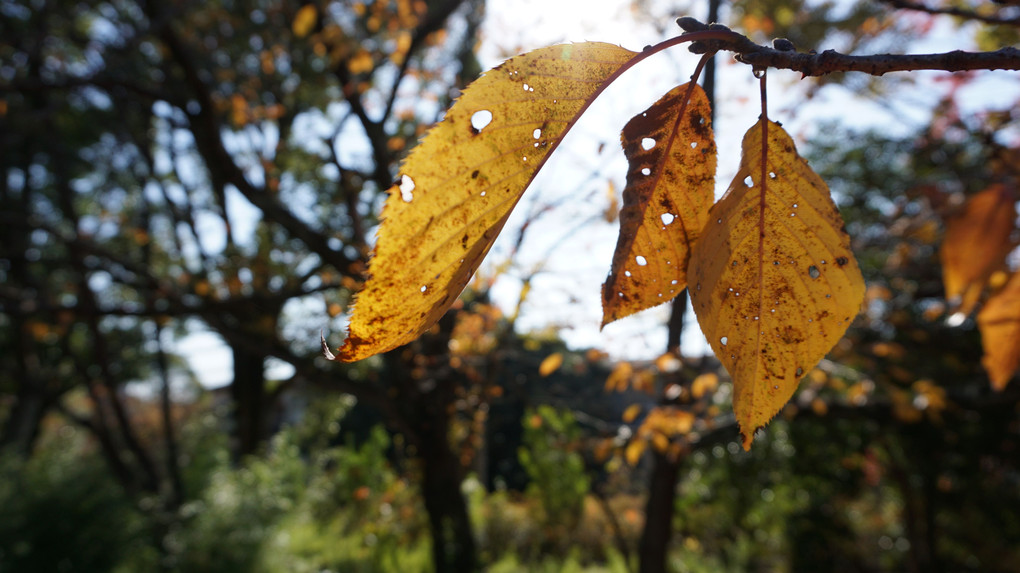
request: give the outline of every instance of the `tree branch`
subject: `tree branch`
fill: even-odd
[[[859,72],[877,76],[892,72],[929,70],[953,72],[977,70],[1020,70],[1020,49],[1007,47],[991,52],[968,52],[957,50],[945,53],[927,54],[897,54],[849,55],[830,50],[821,53],[809,52],[797,52],[789,42],[776,40],[776,49],[759,45],[742,35],[718,24],[707,25],[689,17],[681,17],[676,22],[686,33],[647,49],[644,53],[653,53],[685,41],[691,41],[690,52],[701,54],[716,51],[729,51],[735,53],[737,61],[758,68],[774,68],[800,72],[805,76],[820,76],[837,72]]]
[[[956,7],[930,7],[919,2],[915,2],[908,0],[880,0],[884,3],[896,9],[911,10],[937,15],[949,15],[996,25],[1003,25],[1020,26],[1020,17],[1004,17],[997,14],[993,15],[986,15],[973,10]]]

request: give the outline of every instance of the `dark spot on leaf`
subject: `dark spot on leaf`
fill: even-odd
[[[474,170],[471,175],[472,179],[476,179],[479,175],[479,170]]]
[[[850,260],[846,257],[841,256],[836,259],[836,261],[837,265],[841,267],[845,266],[849,261]]]

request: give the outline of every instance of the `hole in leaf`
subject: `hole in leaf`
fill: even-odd
[[[819,278],[820,274],[819,270],[816,266],[812,265],[810,266],[809,267],[808,272],[811,278],[815,279]]]
[[[720,338],[720,343],[724,346],[726,346],[728,343],[728,338],[724,336]]]
[[[656,144],[655,140],[651,138],[646,137],[641,140],[641,147],[645,150],[649,150],[653,148]]]
[[[798,367],[795,372],[796,376],[801,376],[803,373],[803,369],[800,367]]]
[[[474,113],[471,118],[471,125],[477,133],[479,132],[491,123],[493,116],[491,112],[487,110],[481,110]]]
[[[699,144],[695,141],[690,142],[690,146],[692,149],[696,149],[698,145]]]
[[[403,173],[399,187],[402,200],[406,202],[411,202],[413,198],[413,194],[412,193],[415,188],[415,184],[411,177]]]
[[[673,222],[675,218],[673,214],[667,213],[663,213],[660,217],[664,225],[668,225],[672,223]]]
[[[647,265],[647,261],[644,256],[639,255],[634,258],[636,262],[639,266],[643,266]]]
[[[540,138],[542,134],[542,130],[540,128],[536,128],[533,132],[533,137],[534,139],[538,139]]]
[[[420,292],[425,293],[426,293],[427,289],[427,285],[422,285],[420,288]]]
[[[776,179],[776,177],[777,177],[775,173],[770,171],[769,173],[769,177],[772,179]]]
[[[674,279],[671,282],[672,285],[674,285],[678,284],[678,280]]]
[[[792,206],[794,209],[798,208],[799,205],[796,203],[795,202]]]
[[[750,175],[744,178],[744,184],[749,188],[753,187],[754,185],[753,180]]]
[[[642,168],[641,171],[642,175],[643,175],[647,176],[651,174],[651,169],[646,167],[647,168]]]
[[[625,271],[624,274],[627,277],[631,277],[632,275],[633,274],[629,271]]]

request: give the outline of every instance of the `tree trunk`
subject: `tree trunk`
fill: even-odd
[[[268,429],[267,416],[267,396],[264,372],[264,355],[249,352],[235,345],[232,349],[234,378],[230,387],[233,404],[234,429],[233,452],[234,461],[238,462],[244,457],[255,453],[265,437]]]
[[[436,416],[428,428],[423,428],[420,452],[423,469],[422,489],[425,506],[428,513],[432,536],[434,573],[467,573],[478,570],[475,542],[465,499],[461,490],[462,480],[460,462],[449,444],[448,427],[444,416]]]
[[[2,435],[0,439],[0,449],[9,449],[26,458],[30,456],[34,447],[42,419],[47,409],[46,398],[42,389],[37,387],[37,381],[27,378],[23,378],[18,388],[16,398],[5,422]]]
[[[659,452],[654,452],[654,461],[649,488],[649,494],[646,510],[646,518],[639,546],[640,573],[664,573],[667,569],[666,563],[668,546],[672,533],[672,522],[676,493],[676,485],[679,473],[680,461],[673,461]]]

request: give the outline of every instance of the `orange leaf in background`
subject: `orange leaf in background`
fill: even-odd
[[[749,449],[755,431],[769,421],[793,395],[803,374],[811,370],[839,340],[860,309],[866,288],[838,211],[824,182],[797,153],[793,141],[778,124],[762,119],[743,136],[741,166],[724,197],[711,209],[708,225],[693,248],[689,273],[693,306],[707,340],[733,379],[734,392],[733,405],[745,448]]]
[[[435,323],[456,299],[489,250],[517,202],[546,159],[578,117],[624,65],[638,54],[614,45],[592,42],[546,47],[510,59],[472,83],[446,115],[412,151],[403,164],[386,203],[365,289],[357,297],[348,337],[338,356],[344,361],[353,361],[409,343]]]
[[[633,467],[637,465],[647,446],[645,440],[636,438],[629,442],[624,451],[624,456],[628,464]]]
[[[698,375],[691,384],[691,394],[695,399],[699,399],[707,393],[715,391],[718,386],[718,375],[713,372],[709,372]]]
[[[309,34],[314,28],[317,22],[318,15],[316,6],[313,4],[306,4],[297,12],[292,23],[292,30],[295,36],[299,38],[303,38]]]
[[[352,74],[359,74],[371,72],[374,69],[375,65],[372,55],[368,50],[361,49],[348,61],[347,66],[349,70]]]
[[[1015,204],[1017,197],[1013,189],[1001,184],[996,184],[968,199],[960,212],[947,218],[945,222],[946,228],[940,255],[943,271],[946,299],[959,304],[958,311],[964,315],[969,315],[976,305],[988,278],[1004,264],[1005,256],[1016,246],[1009,238],[1015,228],[1016,214]]]
[[[642,409],[642,406],[638,404],[630,404],[624,411],[622,415],[622,421],[629,424],[629,423],[633,422],[640,413]]]
[[[545,377],[553,373],[562,366],[564,359],[562,354],[557,352],[549,355],[541,362],[538,370],[540,376]]]
[[[1003,390],[1012,378],[1020,365],[1020,273],[1014,273],[1003,289],[989,298],[978,314],[977,321],[981,334],[984,353],[982,364],[988,373],[993,388],[998,391]]]
[[[625,392],[633,373],[633,368],[629,362],[619,362],[607,378],[605,385],[605,391],[609,392],[614,391]]]
[[[622,131],[621,140],[629,165],[626,188],[623,193],[624,206],[620,213],[620,232],[610,275],[603,286],[603,326],[618,319],[672,300],[687,286],[687,265],[691,247],[705,225],[714,197],[714,179],[716,167],[716,148],[712,131],[710,105],[703,89],[696,84],[685,84],[673,89],[644,112],[631,119]]]

